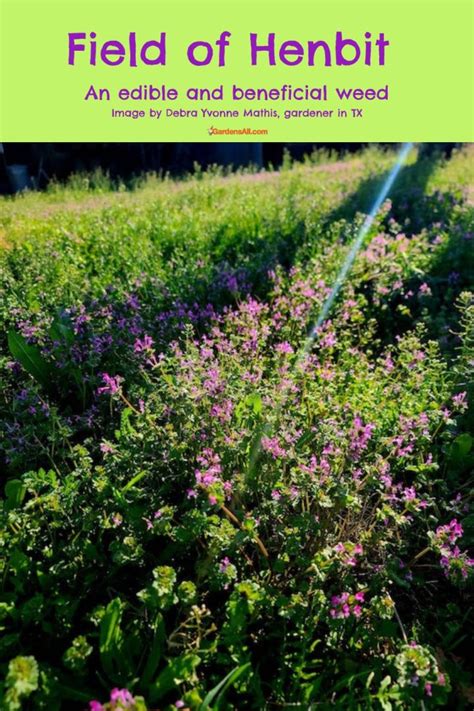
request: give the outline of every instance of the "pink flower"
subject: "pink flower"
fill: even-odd
[[[463,413],[467,408],[468,406],[466,398],[467,396],[466,390],[452,397],[452,401],[455,408]]]
[[[185,702],[182,700],[180,699],[176,701],[174,705],[175,705],[176,708],[181,708],[185,707]]]
[[[361,616],[363,611],[361,605],[356,603],[362,603],[364,600],[364,593],[360,592],[355,594],[345,592],[331,598],[331,604],[332,608],[330,611],[330,616],[334,619],[344,619],[349,617],[352,615],[357,618]]]
[[[99,701],[95,700],[91,700],[89,703],[89,711],[105,711],[105,708]]]
[[[425,693],[429,696],[431,697],[432,695],[432,686],[430,683],[426,682],[425,685]]]
[[[146,335],[141,339],[136,338],[134,345],[134,349],[135,353],[140,353],[144,351],[148,351],[152,349],[153,344],[153,340],[150,336]]]
[[[287,453],[283,447],[279,443],[277,437],[271,437],[263,436],[261,442],[263,450],[268,452],[272,455],[274,459],[278,458],[282,458],[286,457]]]
[[[104,385],[98,388],[97,391],[98,394],[106,394],[113,395],[117,393],[120,389],[120,383],[122,379],[118,376],[112,377],[106,373],[102,373],[102,380]]]
[[[114,453],[114,447],[108,443],[104,442],[100,444],[100,448],[101,452],[105,455]]]
[[[219,570],[221,573],[225,573],[228,568],[231,564],[231,563],[230,559],[226,556],[220,561]]]
[[[442,526],[439,526],[436,530],[436,537],[438,542],[441,543],[448,541],[451,543],[455,543],[463,534],[463,527],[456,519],[452,519],[450,523]]]
[[[276,345],[276,351],[281,354],[292,354],[295,352],[294,351],[291,345],[286,341]]]
[[[281,498],[281,494],[278,490],[274,489],[271,493],[271,496],[274,501],[279,501]]]
[[[110,702],[115,704],[119,703],[125,708],[131,708],[135,701],[131,693],[127,689],[123,689],[113,688],[110,694]]]
[[[406,502],[412,501],[417,498],[416,497],[416,492],[414,488],[415,487],[406,487],[403,491],[403,497]]]

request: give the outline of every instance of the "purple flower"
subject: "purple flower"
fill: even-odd
[[[364,601],[364,593],[360,592],[353,594],[346,592],[344,592],[331,598],[331,603],[330,616],[334,619],[342,619],[350,617],[352,615],[358,619],[362,614],[362,604]]]
[[[97,391],[98,394],[106,394],[113,395],[119,392],[121,379],[120,376],[111,376],[106,373],[102,373],[102,380],[104,385],[98,388]]]
[[[134,345],[134,350],[136,353],[140,353],[144,351],[148,351],[152,349],[153,343],[153,339],[149,335],[145,335],[142,339],[136,339]]]
[[[131,693],[127,689],[123,689],[113,688],[110,694],[110,702],[115,704],[119,703],[125,708],[131,708],[135,701]]]
[[[286,341],[276,345],[276,351],[281,354],[287,354],[289,355],[294,353],[294,351],[291,345]]]
[[[89,711],[105,711],[105,708],[99,701],[95,700],[91,700],[89,703]]]
[[[226,556],[220,561],[219,570],[221,573],[225,573],[230,565],[231,565],[231,563],[230,559]]]
[[[466,398],[468,394],[464,391],[452,397],[452,401],[455,408],[463,413],[467,408],[468,406]]]
[[[100,445],[100,449],[101,451],[104,455],[111,454],[115,451],[113,446],[111,445],[107,442],[102,442]]]
[[[277,437],[271,437],[263,436],[261,442],[263,450],[268,452],[275,458],[283,458],[287,456],[287,453],[283,447],[279,443]]]

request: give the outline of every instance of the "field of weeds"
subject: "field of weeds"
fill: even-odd
[[[112,190],[105,179],[78,176],[67,186],[0,200],[0,467],[2,472],[0,638],[1,704],[6,711],[21,709],[113,711],[269,709],[470,709],[474,696],[469,666],[471,661],[474,515],[470,511],[473,463],[474,267],[473,146],[464,146],[448,158],[412,153],[375,221],[310,349],[306,338],[328,298],[356,235],[395,159],[395,153],[371,149],[338,161],[287,165],[279,172],[221,175],[216,170],[179,181],[150,178],[132,190]]]

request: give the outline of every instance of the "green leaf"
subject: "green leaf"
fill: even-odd
[[[7,336],[10,353],[37,382],[44,386],[48,386],[51,376],[52,369],[48,362],[42,356],[40,350],[36,347],[27,343],[26,339],[20,334],[13,331],[9,331]]]
[[[199,707],[199,711],[208,711],[215,699],[217,704],[221,701],[227,689],[239,679],[250,667],[250,662],[237,667],[224,677],[207,695]]]
[[[143,478],[147,475],[147,471],[141,471],[136,475],[121,489],[122,493],[125,493]]]
[[[457,456],[461,458],[467,455],[470,451],[472,447],[473,439],[471,435],[467,433],[463,433],[456,438],[453,443],[453,447],[456,451]]]
[[[11,479],[6,483],[5,488],[5,493],[7,508],[12,509],[19,507],[23,500],[26,493],[26,487],[21,480],[15,479]]]
[[[252,407],[254,414],[260,414],[263,408],[263,404],[261,396],[257,393],[253,393],[247,397],[247,402],[250,407]]]
[[[160,612],[156,617],[153,642],[141,679],[141,685],[148,686],[157,669],[159,663],[163,654],[166,638],[165,626],[163,617]]]
[[[118,666],[119,648],[122,638],[122,633],[120,628],[120,624],[122,613],[122,601],[118,598],[114,598],[108,605],[105,613],[100,625],[99,644],[99,648],[102,664],[104,669],[109,676],[113,678]]]
[[[192,678],[194,674],[195,669],[201,661],[198,655],[189,654],[170,660],[167,666],[159,675],[154,683],[149,686],[149,702],[154,703],[162,698],[170,691],[175,688],[180,684]]]
[[[74,343],[74,333],[70,319],[64,316],[57,316],[54,320],[49,330],[49,334],[53,341],[65,341],[70,346]]]

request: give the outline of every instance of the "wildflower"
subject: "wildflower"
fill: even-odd
[[[294,351],[291,345],[286,341],[285,342],[279,343],[276,347],[276,351],[281,354],[287,354],[289,355],[294,353]]]
[[[390,373],[394,368],[395,367],[394,362],[390,354],[387,354],[383,362],[384,370],[386,374]]]
[[[119,392],[121,379],[120,376],[116,376],[112,377],[106,373],[102,373],[102,380],[104,385],[98,388],[97,391],[98,394],[106,394],[113,395]]]
[[[183,700],[180,699],[176,701],[174,705],[177,709],[185,707],[186,704],[185,703]]]
[[[416,492],[414,487],[406,487],[403,491],[403,497],[406,503],[407,502],[412,501],[416,499]]]
[[[263,436],[261,442],[263,450],[268,452],[272,455],[274,459],[287,457],[287,453],[283,447],[279,443],[277,437],[273,437]]]
[[[231,563],[230,559],[226,556],[220,561],[219,570],[221,573],[225,573],[228,568],[231,564]]]
[[[151,350],[154,342],[152,338],[148,335],[146,335],[141,339],[136,338],[134,345],[134,353],[140,353],[144,351],[148,351]]]
[[[363,611],[360,603],[364,603],[364,593],[360,592],[355,594],[344,592],[331,598],[331,603],[330,616],[334,619],[342,618],[347,618],[352,615],[357,618],[361,616]]]
[[[458,411],[463,412],[467,410],[468,404],[466,398],[468,394],[464,391],[452,397],[452,401],[454,406]]]
[[[120,704],[124,709],[130,708],[135,704],[135,700],[131,693],[127,689],[123,689],[113,688],[110,694],[110,703],[115,704]]]
[[[224,400],[222,404],[214,404],[211,409],[211,416],[214,417],[222,422],[228,422],[231,420],[234,407],[231,400],[227,399],[228,400]]]
[[[114,453],[114,447],[107,442],[102,442],[100,445],[100,449],[103,454],[105,455]]]
[[[281,498],[281,494],[277,489],[273,489],[271,493],[271,498],[275,501],[279,501]]]
[[[334,551],[339,554],[341,563],[350,567],[355,567],[358,561],[357,560],[358,556],[363,555],[363,548],[361,544],[344,543],[340,542],[334,547]]]
[[[112,523],[117,527],[123,524],[123,517],[118,513],[115,514],[113,514],[112,519]]]
[[[95,700],[91,700],[89,703],[89,711],[105,711],[105,708],[99,701]]]
[[[443,544],[444,542],[455,543],[463,534],[463,527],[456,519],[452,519],[450,523],[446,525],[440,526],[436,530],[436,539],[439,544]]]
[[[359,416],[355,416],[354,418],[352,427],[349,434],[350,438],[350,454],[353,459],[358,458],[362,452],[366,449],[375,429],[375,425],[371,423],[364,424]]]
[[[431,697],[432,695],[432,685],[428,682],[426,682],[425,685],[425,693],[428,694],[426,695]]]

